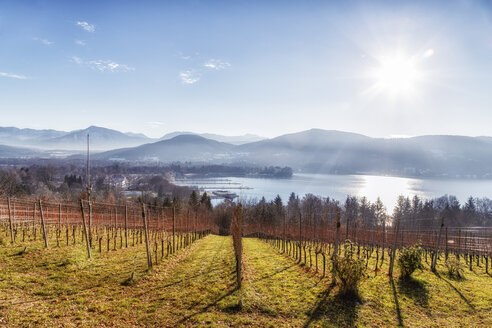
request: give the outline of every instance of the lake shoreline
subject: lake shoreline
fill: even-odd
[[[246,177],[232,177],[202,178],[194,183],[193,179],[177,181],[176,185],[194,187],[203,191],[220,190],[235,192],[240,200],[257,199],[264,197],[268,201],[272,201],[278,194],[286,202],[292,191],[301,198],[306,194],[312,194],[324,197],[329,197],[344,202],[347,196],[366,197],[369,201],[374,201],[379,197],[388,208],[393,208],[399,195],[411,197],[417,195],[424,199],[432,199],[447,195],[454,195],[462,204],[471,196],[480,198],[485,197],[492,198],[492,179],[453,179],[431,178],[415,178],[357,174],[347,175],[336,175],[303,173],[295,172],[291,178],[287,179],[256,178]],[[214,179],[224,179],[223,184],[207,184],[207,182],[212,183]]]

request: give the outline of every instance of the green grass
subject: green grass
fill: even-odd
[[[394,282],[390,281],[387,275],[389,262],[387,256],[380,272],[374,273],[375,257],[370,259],[368,267],[368,276],[360,286],[360,299],[347,299],[339,295],[337,287],[332,287],[327,285],[332,278],[329,274],[322,280],[324,288],[321,292],[315,288],[300,287],[309,295],[315,294],[319,300],[306,306],[311,309],[301,326],[326,327],[392,327],[396,326],[415,327],[492,327],[492,277],[485,273],[484,267],[478,268],[474,267],[474,271],[465,270],[465,279],[456,281],[450,278],[443,263],[439,262],[437,269],[437,274],[432,273],[428,265],[424,263],[424,270],[415,272],[409,281],[401,281],[398,277],[399,272],[395,265]],[[312,268],[310,267],[309,252],[306,266],[301,265],[314,282],[320,275],[314,272],[315,255],[312,251]],[[293,259],[281,254],[277,249],[267,243],[263,243],[268,249],[263,252],[272,252],[288,261],[283,268],[288,268],[287,263],[294,263]],[[305,294],[299,305],[291,305],[292,310],[298,308],[310,300]],[[292,272],[290,279],[296,279],[296,275],[293,269],[286,269],[284,276]],[[297,292],[295,288],[289,288],[290,293]],[[319,269],[323,265],[319,256]],[[304,314],[298,313],[299,317]]]
[[[372,271],[361,287],[360,300],[346,299],[338,295],[338,287],[330,286],[330,277],[322,277],[306,266],[299,265],[270,245],[257,239],[244,238],[244,273],[243,288],[239,291],[235,289],[235,266],[231,237],[208,236],[162,261],[150,272],[146,270],[145,248],[143,244],[100,254],[95,251],[92,259],[87,259],[84,245],[44,248],[40,241],[21,244],[0,246],[0,327],[195,327],[234,327],[241,326],[264,327],[391,327],[399,325],[410,327],[488,327],[492,326],[492,278],[481,271],[465,271],[465,279],[457,281],[446,276],[442,265],[438,267],[439,276],[431,273],[427,266],[423,272],[416,272],[412,281],[403,283],[396,279],[393,285],[386,276],[388,260],[376,277]],[[135,280],[129,282],[133,271]],[[241,299],[243,307],[237,307]],[[22,253],[26,244],[27,251]]]

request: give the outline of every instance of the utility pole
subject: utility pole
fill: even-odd
[[[86,180],[88,196],[88,200],[90,201],[91,184],[90,183],[90,136],[91,135],[87,134],[87,157],[86,176]]]
[[[87,134],[87,162],[86,173],[87,193],[89,209],[88,223],[89,239],[89,245],[92,246],[92,212],[91,199],[91,195],[92,187],[90,177],[90,136],[91,135]]]

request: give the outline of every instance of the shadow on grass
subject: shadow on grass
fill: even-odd
[[[224,308],[221,310],[225,313],[227,313],[232,314],[240,312],[243,308],[242,301],[241,301],[236,304],[237,305],[232,305]]]
[[[23,250],[16,252],[12,254],[8,255],[8,257],[12,257],[21,256],[25,255],[27,252],[27,248],[29,247],[25,246]]]
[[[390,279],[390,283],[392,288],[395,304],[397,315],[398,323],[398,327],[404,327],[404,324],[399,303],[398,296],[396,290],[395,284],[393,279]]]
[[[400,278],[398,281],[398,291],[414,300],[418,304],[423,307],[428,308],[429,304],[428,303],[429,298],[428,291],[426,287],[426,283],[423,281],[410,276],[411,277],[405,278]]]
[[[236,291],[238,290],[237,286],[235,287],[224,294],[217,298],[212,302],[201,308],[201,309],[194,313],[184,317],[175,323],[174,326],[177,326],[184,323],[195,316],[206,312],[212,307],[216,306],[220,301],[227,297],[231,295]],[[226,309],[229,311],[234,311],[233,307],[229,308]]]
[[[439,273],[435,272],[434,274],[440,279],[447,283],[460,297],[472,310],[475,310],[475,308],[465,296],[454,286],[451,282],[440,275]]]
[[[308,319],[302,327],[308,327],[316,321],[325,319],[325,320],[335,324],[340,327],[353,327],[357,318],[357,306],[360,305],[360,300],[357,296],[353,295],[352,296],[348,295],[337,294],[333,296],[329,296],[334,287],[334,285],[330,285],[319,297],[320,298],[315,307],[311,312]]]
[[[448,271],[449,272],[444,273],[443,275],[447,277],[450,281],[451,280],[458,282],[464,281],[466,280],[466,276],[465,278],[464,273],[454,274]],[[437,272],[435,273],[440,279],[440,274],[439,274]]]
[[[321,276],[318,280],[311,288],[312,289],[317,287],[320,283],[322,281],[326,278],[328,277],[324,276]]]
[[[271,274],[265,275],[257,279],[256,281],[259,281],[273,277],[280,273],[285,271],[297,265],[293,264],[292,264],[287,266],[286,266],[283,268],[279,270],[278,270]],[[234,273],[235,275],[235,270]]]
[[[215,268],[213,269],[208,271],[193,275],[185,277],[174,282],[161,286],[158,287],[162,288],[166,288],[174,286],[191,280],[202,276],[210,275],[214,272],[219,271],[219,268]]]
[[[202,277],[211,276],[215,271],[220,271],[219,267],[208,268],[210,269],[198,273],[193,275],[188,275],[184,274],[180,279],[173,281],[163,285],[159,285],[156,287],[152,288],[152,290],[156,290],[161,289],[173,287],[186,282],[189,282],[197,278]],[[221,246],[215,249],[212,259],[209,263],[217,263],[216,259],[218,258],[220,250],[222,246],[224,241],[222,241]],[[149,293],[149,290],[147,289],[135,295],[135,297],[140,297],[144,295]],[[178,275],[173,275],[172,278],[178,278]],[[176,263],[178,264],[182,261],[178,261]]]

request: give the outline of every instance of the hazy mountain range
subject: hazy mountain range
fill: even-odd
[[[442,135],[434,135],[395,139],[373,138],[358,134],[338,131],[314,129],[267,139],[252,135],[231,137],[209,134],[200,135],[189,132],[177,132],[166,135],[159,139],[152,139],[143,135],[131,134],[98,127],[89,127],[88,129],[69,132],[63,132],[52,130],[36,130],[9,128],[0,128],[0,142],[10,147],[0,147],[0,157],[40,157],[49,153],[40,149],[83,150],[86,145],[86,135],[90,132],[92,149],[119,148],[93,154],[92,158],[100,160],[142,162],[190,162],[200,164],[236,164],[262,166],[289,166],[298,171],[341,174],[365,173],[410,176],[454,177],[473,177],[492,178],[492,138]],[[12,143],[38,149],[34,150],[12,147]]]
[[[52,150],[56,149],[78,151],[86,149],[87,141],[87,134],[90,134],[91,141],[91,145],[94,150],[106,150],[118,147],[124,147],[135,146],[154,141],[154,140],[143,135],[128,133],[123,133],[115,130],[93,126],[84,129],[67,132],[66,131],[48,130],[22,129],[11,127],[0,127],[0,144],[18,147],[33,147],[45,150]]]
[[[87,144],[87,135],[90,134],[91,145],[91,149],[95,151],[111,150],[112,149],[126,147],[133,147],[148,143],[156,142],[160,140],[167,140],[179,135],[196,135],[191,132],[175,132],[167,134],[159,138],[150,138],[143,134],[127,132],[126,133],[115,130],[95,126],[91,126],[85,129],[70,131],[24,129],[20,129],[15,127],[0,127],[0,145],[37,148],[45,150],[60,150],[85,151]],[[206,134],[196,134],[206,138],[223,142],[227,142],[236,145],[266,139],[256,135],[248,134],[241,136],[226,136],[204,133]]]

